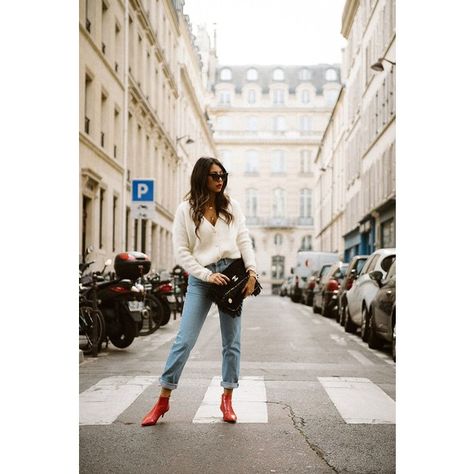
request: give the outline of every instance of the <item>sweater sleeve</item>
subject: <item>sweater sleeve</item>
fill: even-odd
[[[192,254],[186,226],[185,206],[179,206],[177,210],[173,224],[173,246],[176,260],[185,270],[195,277],[204,281],[207,282],[209,277],[212,273],[211,271],[200,264]]]
[[[236,242],[239,249],[243,258],[246,270],[252,270],[256,272],[256,261],[251,239],[245,221],[245,216],[242,211],[240,205],[236,200],[232,200],[232,204],[234,211],[235,209],[234,216],[236,219],[237,229],[237,237]]]

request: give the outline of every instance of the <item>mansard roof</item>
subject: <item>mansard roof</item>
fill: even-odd
[[[254,83],[259,85],[262,89],[262,93],[267,93],[269,89],[269,85],[280,83],[288,85],[289,93],[294,93],[297,86],[301,83],[312,83],[318,95],[322,93],[323,85],[328,82],[325,77],[327,70],[332,69],[336,71],[337,79],[335,82],[341,83],[340,70],[340,64],[298,65],[287,66],[277,64],[271,65],[264,65],[250,64],[236,66],[230,65],[219,65],[216,71],[216,76],[214,79],[214,84],[223,83],[230,83],[234,85],[237,93],[240,93],[244,85]],[[233,77],[229,80],[220,80],[220,72],[224,69],[230,69]],[[281,68],[284,72],[284,80],[279,81],[273,79],[273,71]],[[256,69],[258,73],[258,80],[247,80],[247,71],[250,69]],[[307,80],[300,79],[299,74],[302,69],[308,69],[311,73],[311,79]]]

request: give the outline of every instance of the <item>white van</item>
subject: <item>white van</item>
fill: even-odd
[[[338,253],[314,251],[300,251],[297,253],[296,266],[293,270],[293,274],[306,279],[310,277],[315,271],[319,271],[323,265],[335,263],[339,261]]]

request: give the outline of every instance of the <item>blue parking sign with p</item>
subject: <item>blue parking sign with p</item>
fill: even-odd
[[[137,202],[154,202],[154,180],[150,179],[136,179],[132,181],[132,201]]]

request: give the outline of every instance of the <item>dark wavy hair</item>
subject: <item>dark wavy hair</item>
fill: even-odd
[[[200,157],[196,162],[193,169],[190,182],[191,188],[184,198],[189,201],[191,208],[191,216],[195,225],[195,235],[199,238],[198,232],[205,209],[205,205],[210,201],[210,193],[207,187],[208,174],[211,167],[214,164],[220,167],[225,174],[227,172],[221,162],[217,159],[212,157]],[[215,201],[216,212],[218,219],[221,214],[228,225],[233,221],[233,215],[228,209],[230,202],[230,197],[224,193],[228,181],[224,179],[222,188],[220,192],[216,194]]]

